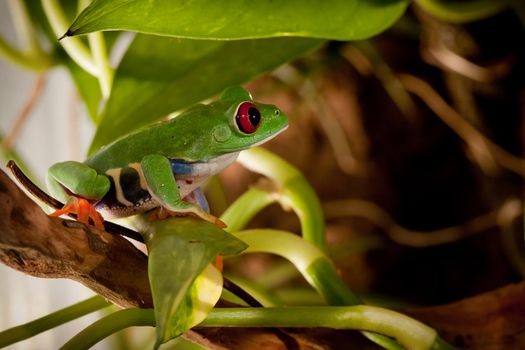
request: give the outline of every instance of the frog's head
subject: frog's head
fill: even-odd
[[[224,118],[226,118],[227,124],[214,126],[213,135],[216,149],[221,153],[227,153],[240,151],[255,146],[259,145],[271,139],[286,129],[288,125],[288,119],[284,113],[276,106],[255,102],[247,91],[239,86],[226,89],[218,102],[223,106],[227,106]]]

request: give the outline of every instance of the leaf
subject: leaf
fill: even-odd
[[[409,2],[408,0],[335,0],[313,1],[293,0],[281,1],[253,0],[249,2],[241,0],[232,0],[225,2],[210,0],[179,1],[171,0],[96,0],[77,17],[69,29],[68,34],[77,35],[103,30],[127,30],[160,35],[200,39],[247,39],[286,36],[311,37],[340,40],[354,40],[368,38],[384,30],[394,23],[404,12]]]
[[[203,280],[199,280],[194,286],[200,290],[194,290],[187,296],[188,290],[197,277],[204,269],[218,254],[225,255],[238,254],[248,246],[227,232],[207,222],[190,218],[173,218],[157,221],[151,221],[144,217],[138,224],[139,231],[143,233],[148,247],[148,271],[154,304],[157,329],[157,345],[181,334],[195,324],[201,321],[214,304],[213,300],[215,295],[221,294],[216,292],[217,277],[213,277],[213,272],[208,271]],[[201,287],[212,291],[211,296],[202,298]],[[211,282],[205,279],[211,277]]]
[[[115,139],[149,123],[156,121],[170,113],[190,106],[221,91],[227,87],[247,81],[264,72],[272,70],[283,63],[293,59],[319,46],[323,42],[315,39],[281,38],[238,41],[213,41],[181,39],[143,35],[137,35],[124,57],[117,70],[112,91],[101,117],[101,121],[91,146],[90,153]]]
[[[213,265],[209,264],[205,268],[203,272],[196,278],[178,309],[171,317],[169,323],[169,328],[170,338],[177,337],[204,320],[208,314],[213,308],[221,296],[222,290],[222,274]]]

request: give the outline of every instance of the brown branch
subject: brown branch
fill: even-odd
[[[499,349],[525,349],[525,282],[513,285],[509,285],[491,292],[485,293],[443,306],[422,308],[404,311],[408,314],[434,327],[443,338],[453,341],[455,345],[462,348],[494,350]]]
[[[22,171],[13,160],[9,160],[6,165],[6,166],[17,180],[27,191],[47,205],[52,208],[57,209],[63,208],[64,204],[50,196],[33,183]],[[144,242],[143,238],[139,233],[109,221],[104,221],[104,230],[110,233],[124,236],[140,242]],[[74,219],[77,217],[75,213],[70,213],[67,215]]]
[[[5,173],[0,172],[0,241],[0,261],[13,268],[33,276],[51,278],[68,278],[79,282],[121,307],[152,307],[152,301],[147,272],[147,257],[124,238],[71,221],[48,216],[10,180]]]

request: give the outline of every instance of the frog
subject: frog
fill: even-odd
[[[208,178],[219,173],[234,162],[241,151],[265,143],[288,128],[288,118],[277,106],[254,101],[250,93],[242,87],[236,86],[226,89],[217,100],[208,104],[196,104],[174,118],[156,123],[122,137],[101,148],[82,162],[66,161],[53,164],[48,170],[46,181],[48,189],[52,196],[65,203],[63,207],[49,215],[56,216],[73,213],[77,215],[77,221],[87,224],[91,221],[96,228],[103,229],[104,220],[127,217],[150,211],[154,212],[155,218],[171,216],[192,216],[212,223],[222,228],[226,226],[218,218],[210,214],[207,203],[202,191],[202,186]]]

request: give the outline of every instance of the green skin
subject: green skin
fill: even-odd
[[[177,183],[180,174],[174,173],[169,160],[179,160],[189,164],[196,161],[200,165],[183,174],[184,181],[198,180],[200,184],[203,179],[221,170],[235,159],[238,152],[260,144],[272,138],[285,129],[288,124],[287,117],[275,106],[254,102],[248,92],[239,86],[226,89],[218,101],[205,105],[197,105],[169,121],[155,124],[150,127],[123,137],[104,147],[90,157],[83,163],[70,161],[54,164],[48,171],[47,182],[50,192],[58,199],[67,202],[73,196],[85,198],[94,203],[102,200],[111,188],[108,173],[115,179],[119,177],[118,170],[131,166],[135,169],[140,168],[147,190],[157,205],[177,214],[192,213],[206,220],[213,222],[213,217],[202,210],[198,205],[182,200]],[[261,116],[257,129],[251,134],[240,131],[235,119],[238,107],[244,102],[251,102],[257,107]]]

